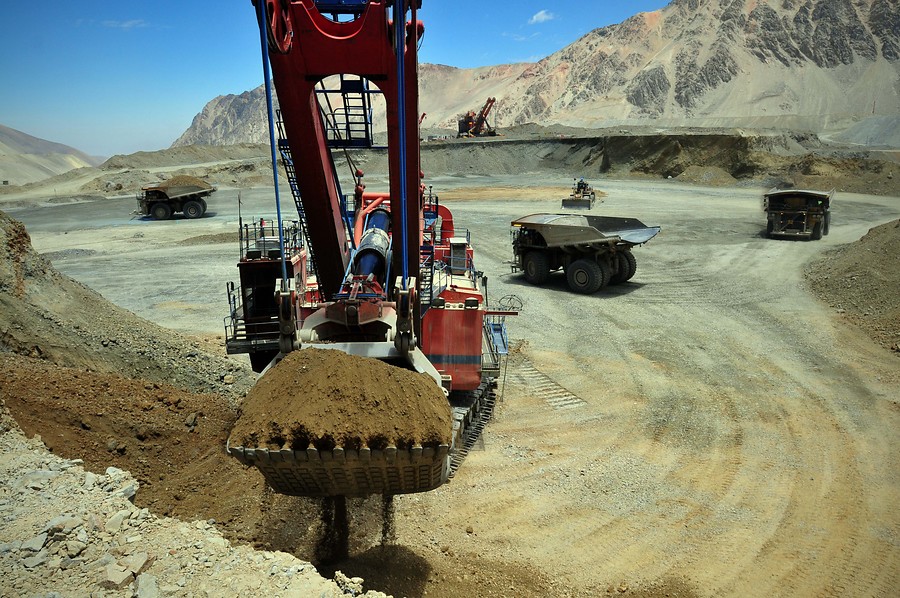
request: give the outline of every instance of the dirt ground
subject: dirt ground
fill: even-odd
[[[573,295],[559,274],[539,289],[510,273],[509,221],[528,213],[559,210],[559,195],[521,198],[516,187],[555,188],[568,174],[489,177],[441,177],[436,184],[462,194],[465,186],[504,189],[491,199],[447,200],[458,226],[469,228],[492,301],[515,293],[525,307],[508,325],[516,348],[501,379],[502,400],[478,450],[470,453],[451,483],[437,490],[395,499],[392,544],[381,546],[382,506],[363,501],[351,505],[351,557],[332,567],[366,578],[366,587],[401,596],[833,596],[892,596],[900,583],[900,469],[895,460],[900,423],[900,360],[835,308],[813,295],[804,277],[811,264],[900,216],[900,198],[838,193],[830,236],[818,242],[765,240],[760,189],[694,186],[672,181],[590,180],[608,196],[591,213],[634,217],[663,229],[647,246],[635,249],[639,271],[630,283],[589,296]],[[52,445],[54,433],[67,439],[53,450],[97,467],[116,463],[151,481],[136,496],[160,512],[188,518],[214,518],[230,538],[313,558],[318,504],[268,494],[256,474],[228,463],[221,450],[233,411],[226,401],[182,395],[181,409],[155,397],[183,391],[106,381],[140,400],[126,401],[91,378],[92,393],[61,393],[48,381],[45,393],[23,381],[40,377],[85,386],[84,373],[46,375],[17,359],[2,361],[3,376],[33,402],[19,409],[20,424]],[[216,341],[225,307],[222,281],[235,278],[236,249],[218,241],[237,224],[236,192],[219,191],[216,208],[200,221],[139,222],[111,213],[130,202],[84,202],[14,210],[27,225],[36,249],[52,256],[54,266],[146,319]],[[242,209],[270,217],[270,199],[264,191],[243,194]],[[94,411],[120,415],[115,433],[82,418]],[[160,435],[134,432],[150,414]],[[871,263],[855,255],[848,264],[858,272]],[[55,406],[56,416],[27,418]],[[184,252],[186,239],[208,239]]]

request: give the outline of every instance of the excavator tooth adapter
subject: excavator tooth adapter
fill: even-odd
[[[388,495],[424,492],[437,488],[447,481],[450,471],[449,445],[441,445],[436,448],[415,446],[405,451],[391,445],[380,451],[364,448],[353,450],[338,447],[330,450],[320,450],[311,447],[306,450],[247,448],[228,444],[227,451],[244,464],[258,468],[272,489],[279,493],[293,496],[322,497],[338,496],[361,497],[377,494]]]

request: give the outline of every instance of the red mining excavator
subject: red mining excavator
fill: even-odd
[[[320,497],[383,495],[428,491],[448,480],[478,436],[493,407],[495,382],[508,347],[504,318],[514,312],[488,309],[483,273],[476,270],[469,234],[424,183],[420,166],[417,47],[425,27],[417,18],[420,0],[255,0],[259,17],[280,106],[279,149],[297,208],[297,218],[291,222],[246,224],[241,227],[240,289],[229,286],[230,315],[226,318],[226,344],[228,353],[248,353],[255,371],[261,371],[291,351],[312,347],[342,350],[350,354],[376,358],[430,375],[445,392],[454,414],[451,445],[383,449],[340,447],[330,450],[228,446],[230,454],[261,471],[274,491],[290,495]],[[386,103],[390,190],[378,193],[366,191],[361,170],[352,168],[354,192],[344,196],[331,150],[338,148],[352,165],[353,148],[373,148],[371,100],[379,92]]]
[[[467,137],[495,136],[499,133],[488,123],[487,118],[497,100],[493,97],[489,97],[479,112],[469,111],[458,120],[458,138]]]

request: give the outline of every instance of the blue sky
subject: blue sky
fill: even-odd
[[[47,2],[6,2],[0,24],[0,124],[95,155],[108,155],[168,147],[190,124],[193,117],[214,96],[250,90],[262,82],[257,29],[251,0],[214,1],[210,0],[53,1]],[[420,61],[467,67],[537,60],[557,51],[593,29],[625,20],[638,12],[656,10],[668,4],[668,0],[573,0],[504,2],[423,0],[420,15],[427,29],[420,54]]]

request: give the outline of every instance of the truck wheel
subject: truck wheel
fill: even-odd
[[[822,228],[823,230],[823,222],[820,220],[814,224],[811,235],[812,240],[820,240],[823,235]]]
[[[824,225],[823,234],[827,236],[829,234],[830,226],[831,215],[830,212],[826,212],[825,216],[824,217]]]
[[[166,220],[170,218],[172,213],[171,209],[169,205],[165,203],[160,202],[152,205],[150,212],[152,216],[155,220]]]
[[[626,282],[632,279],[636,272],[637,267],[636,260],[633,254],[630,250],[626,250],[621,254],[624,255],[628,265],[627,275],[625,277],[623,282]]]
[[[206,200],[205,199],[201,199],[200,202],[202,206],[203,212],[204,215],[206,213],[208,209],[208,205]]]
[[[611,265],[605,261],[601,261],[597,263],[599,265],[602,278],[600,288],[604,288],[611,283],[614,272]]]
[[[768,220],[767,222],[766,231],[766,237],[771,237],[774,230],[774,224],[772,220]]]
[[[550,271],[548,257],[545,252],[537,251],[530,251],[523,257],[523,268],[525,277],[527,281],[533,284],[538,285],[545,283],[549,276]]]
[[[195,200],[190,200],[185,203],[182,210],[186,218],[191,219],[195,219],[200,217],[203,213],[203,208],[200,202]]]
[[[586,259],[580,259],[571,263],[566,270],[568,285],[572,291],[583,294],[591,294],[600,289],[604,282],[604,275],[603,271],[598,263],[594,261]]]
[[[631,279],[634,275],[636,271],[636,260],[633,254],[629,249],[616,253],[617,269],[615,273],[611,278],[610,283],[612,284],[623,283]]]

